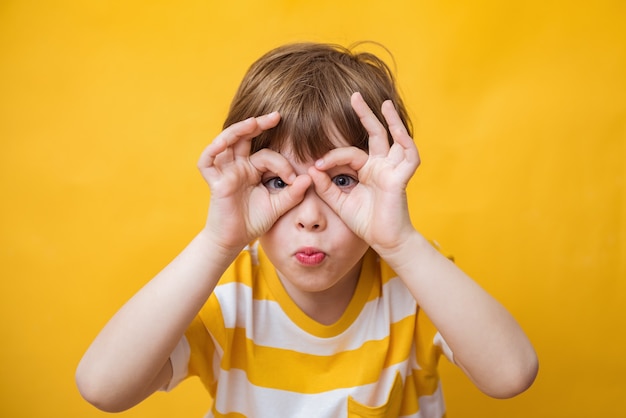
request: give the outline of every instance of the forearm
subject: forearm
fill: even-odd
[[[500,398],[513,396],[527,388],[533,382],[537,369],[537,360],[533,347],[520,327],[508,311],[454,264],[428,243],[418,232],[410,234],[399,250],[391,252],[380,250],[380,254],[405,283],[421,308],[427,313],[454,353],[455,362],[482,391],[489,395]]]
[[[95,339],[79,364],[76,375],[78,386],[85,397],[97,406],[109,410],[122,410],[132,406],[151,393],[161,380],[166,381],[169,377],[164,371],[170,370],[168,358],[190,323],[210,295],[222,274],[238,253],[217,248],[212,240],[203,231],[167,266],[128,301],[114,316]]]

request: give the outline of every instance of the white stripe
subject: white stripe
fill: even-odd
[[[454,356],[452,351],[442,336],[439,332],[437,332],[433,340],[434,345],[440,347],[442,351],[445,356],[450,362],[454,364]]]
[[[249,417],[273,417],[281,416],[298,418],[303,417],[325,417],[342,418],[347,416],[347,400],[350,395],[358,402],[367,405],[378,406],[384,404],[387,400],[397,372],[403,374],[399,367],[393,367],[383,371],[379,382],[354,388],[338,389],[316,394],[304,394],[255,386],[248,382],[245,372],[235,369],[221,372],[215,406],[220,413],[237,412]],[[419,397],[420,412],[405,417],[418,418],[441,418],[445,411],[441,387],[440,385],[432,395]]]
[[[416,302],[398,277],[385,283],[383,290],[383,297],[367,302],[356,320],[343,334],[329,338],[320,338],[310,334],[300,328],[290,319],[277,302],[269,300],[252,300],[252,290],[249,286],[239,283],[228,283],[217,287],[214,292],[220,304],[226,328],[246,328],[246,336],[254,341],[258,345],[293,350],[309,354],[322,355],[333,355],[340,351],[355,349],[361,346],[367,341],[380,340],[389,336],[389,325],[415,313]],[[248,307],[252,305],[254,312],[250,312]],[[339,341],[347,343],[338,347]]]
[[[282,417],[334,417],[341,418],[346,416],[345,398],[347,399],[349,389],[344,389],[312,395],[302,394],[254,386],[248,382],[245,372],[237,369],[232,369],[228,372],[222,370],[215,403],[216,408],[220,413],[237,412],[249,417],[269,418]],[[223,390],[224,395],[220,396]]]
[[[399,372],[403,381],[405,381],[410,362],[409,360],[405,360],[405,361],[395,364],[381,371],[378,381],[374,383],[360,386],[359,391],[360,392],[350,395],[358,402],[365,405],[382,405],[387,401],[393,385],[395,382],[396,376]]]
[[[432,395],[418,397],[420,409],[416,414],[406,415],[398,418],[440,418],[444,415],[446,411],[441,384],[440,382],[436,390]]]
[[[161,388],[160,390],[169,392],[183,380],[185,379],[188,373],[188,364],[190,356],[190,347],[185,336],[183,336],[170,356],[170,360],[172,367],[172,376],[168,384]]]

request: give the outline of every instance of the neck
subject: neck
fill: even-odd
[[[303,291],[291,285],[289,281],[282,278],[280,272],[278,275],[288,295],[305,314],[314,320],[324,325],[331,325],[337,322],[343,315],[351,301],[358,283],[361,267],[361,263],[357,263],[343,278],[330,288],[322,291],[312,292]]]

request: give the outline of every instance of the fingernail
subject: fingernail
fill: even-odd
[[[324,160],[322,159],[318,159],[315,163],[315,167],[319,167],[318,168],[323,166],[324,164]]]

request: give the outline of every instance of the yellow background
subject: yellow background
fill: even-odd
[[[105,417],[81,399],[73,383],[74,368],[92,338],[115,310],[179,251],[204,223],[209,193],[194,165],[203,147],[218,133],[231,97],[247,66],[264,51],[284,42],[302,40],[348,43],[366,38],[384,43],[394,54],[401,87],[415,122],[415,137],[424,162],[410,186],[412,215],[418,228],[456,256],[457,263],[510,309],[536,345],[542,366],[536,384],[524,395],[506,402],[489,399],[472,387],[462,374],[447,364],[442,367],[450,417],[583,417],[618,416],[626,411],[626,293],[626,3],[621,1],[454,1],[286,0],[236,2],[198,1],[54,1],[3,0],[0,4],[0,232],[0,336],[0,417]],[[158,394],[122,417],[201,417],[208,405],[198,382],[192,379],[170,394]]]

